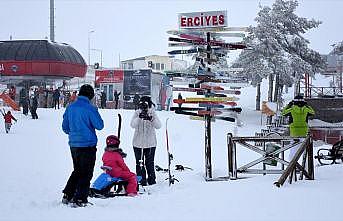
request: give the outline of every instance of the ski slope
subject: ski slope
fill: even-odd
[[[38,109],[39,120],[33,120],[17,112],[13,112],[19,123],[14,124],[9,134],[5,133],[4,128],[0,129],[1,152],[0,157],[1,179],[0,221],[43,220],[83,221],[94,220],[145,220],[149,221],[160,220],[271,220],[275,221],[288,220],[342,220],[341,203],[343,196],[341,189],[343,185],[343,164],[319,167],[315,160],[315,181],[303,180],[278,188],[273,185],[280,175],[237,175],[246,178],[219,182],[205,182],[204,177],[204,122],[190,120],[188,116],[177,115],[172,112],[161,111],[157,113],[163,123],[163,127],[157,131],[158,142],[155,163],[163,168],[167,168],[167,158],[165,134],[165,122],[168,117],[169,146],[174,156],[173,165],[180,164],[193,168],[193,170],[173,171],[174,176],[181,181],[169,187],[166,173],[157,172],[157,184],[147,188],[151,194],[144,194],[134,198],[128,197],[120,197],[108,199],[88,199],[95,205],[83,208],[71,208],[61,204],[62,190],[72,170],[72,165],[67,136],[61,131],[62,116],[65,109]],[[227,172],[226,133],[232,132],[240,136],[251,136],[262,128],[260,120],[260,112],[254,111],[255,103],[255,88],[242,88],[239,104],[243,109],[241,119],[245,124],[241,127],[237,127],[232,123],[218,120],[212,124],[212,160],[214,176],[226,176]],[[131,143],[134,131],[129,125],[133,110],[99,110],[105,122],[105,128],[97,133],[99,138],[97,157],[93,180],[102,172],[100,168],[106,136],[117,132],[117,114],[121,113],[123,117],[121,147],[129,154],[125,160],[132,171],[135,167],[133,150]],[[249,151],[238,151],[238,161],[243,162],[255,157]],[[267,90],[263,90],[262,97],[266,97]],[[318,142],[315,149],[319,149]]]

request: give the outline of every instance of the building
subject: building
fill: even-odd
[[[132,59],[121,61],[121,68],[125,70],[151,69],[154,72],[175,71],[185,70],[187,67],[187,61],[176,59],[171,56],[149,55],[151,56],[140,57]]]
[[[89,65],[88,67],[87,65],[87,70],[85,76],[83,77],[75,77],[68,81],[66,86],[70,89],[78,89],[84,84],[89,84],[93,86],[94,88],[95,78],[95,72],[96,70],[93,65]]]
[[[323,55],[323,57],[326,61],[326,64],[327,66],[325,71],[324,74],[333,74],[340,73],[342,72],[343,60],[343,42],[339,42],[339,43],[332,45],[333,46],[333,50],[327,55]]]

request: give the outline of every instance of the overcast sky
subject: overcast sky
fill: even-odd
[[[227,10],[228,26],[244,26],[255,25],[254,20],[259,10],[259,4],[271,6],[274,1],[266,0],[149,0],[55,0],[55,41],[69,44],[79,51],[87,62],[88,58],[88,35],[90,38],[91,48],[103,50],[103,66],[108,67],[118,66],[119,56],[123,60],[143,56],[156,54],[165,55],[172,48],[168,48],[168,35],[165,31],[177,28],[177,14],[183,12],[188,12],[222,10]],[[43,39],[49,36],[49,6],[50,0],[0,0],[0,40],[8,40],[11,35],[13,39]],[[300,0],[297,14],[302,17],[313,18],[323,22],[318,29],[311,31],[305,35],[311,42],[310,47],[319,52],[325,54],[329,52],[332,44],[342,41],[343,31],[342,27],[343,17],[343,0]],[[100,62],[100,51],[91,51],[91,63]],[[235,42],[237,39],[227,39]],[[90,30],[95,32],[89,34]]]

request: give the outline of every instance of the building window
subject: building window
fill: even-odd
[[[155,64],[153,63],[151,67],[153,69],[155,69]]]
[[[133,63],[128,63],[128,69],[131,70],[133,69]]]
[[[161,66],[161,70],[164,70],[165,68],[165,66],[162,62]]]
[[[109,85],[109,86],[108,90],[109,88],[107,96],[109,101],[113,101],[113,85]]]
[[[106,95],[107,96],[108,95],[108,91],[106,90],[108,89],[107,85],[103,85],[103,87],[102,88]]]
[[[156,70],[160,70],[160,63],[156,63]]]

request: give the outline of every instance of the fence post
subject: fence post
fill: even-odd
[[[294,170],[296,170],[296,166],[297,162],[301,155],[307,147],[308,146],[310,145],[310,137],[308,136],[303,142],[299,148],[298,149],[293,158],[290,162],[286,169],[279,179],[279,180],[274,183],[277,187],[279,187],[283,185],[288,176],[290,176],[293,171]],[[313,158],[313,152],[311,155],[309,152],[308,156],[310,156],[310,154]],[[290,177],[290,183],[292,178]],[[312,162],[313,164],[313,160],[312,158]],[[312,172],[313,174],[313,171]],[[296,174],[295,175],[296,177]]]
[[[211,117],[207,115],[205,115],[205,173],[206,179],[211,179],[212,177],[212,173],[211,154]]]
[[[230,179],[232,175],[232,133],[227,133],[227,149],[228,153],[227,151],[228,157],[228,175]]]
[[[308,150],[307,149],[308,157],[308,171],[310,178],[310,180],[314,180],[314,170],[313,153],[313,142],[312,137],[309,137],[309,145],[307,146]]]
[[[232,139],[232,133],[228,133],[227,136],[228,154],[228,170],[230,179],[234,180],[237,179],[237,173],[236,156],[235,144]]]

